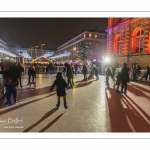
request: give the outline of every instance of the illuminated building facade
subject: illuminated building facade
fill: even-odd
[[[69,62],[68,63],[74,62],[78,62],[77,57],[77,50],[80,45],[82,41],[87,41],[89,45],[89,47],[91,51],[91,56],[93,60],[98,61],[102,59],[102,54],[103,56],[106,51],[106,44],[107,36],[105,32],[94,32],[86,31],[78,35],[62,45],[58,47],[54,57],[56,61],[56,62],[61,63]]]
[[[150,18],[109,18],[108,21],[108,28],[106,29],[107,35],[107,55],[113,58],[113,63],[118,63],[120,67],[125,61],[131,68],[132,64],[138,64],[143,68],[147,67],[145,66],[150,66]]]

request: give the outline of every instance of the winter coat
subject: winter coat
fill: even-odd
[[[98,73],[98,69],[94,68],[93,71],[97,76]]]
[[[88,72],[86,67],[82,67],[84,68],[82,70],[83,74],[87,74],[87,72]]]
[[[36,77],[36,73],[35,69],[31,69],[31,66],[28,70],[28,75],[30,76],[31,75],[35,75]]]
[[[116,85],[120,85],[121,81],[121,74],[120,74],[116,76]]]
[[[72,69],[69,65],[67,68],[67,70],[66,74],[67,78],[73,78],[73,74]]]
[[[4,85],[9,85],[14,86],[18,85],[18,81],[17,78],[19,78],[19,70],[17,66],[16,65],[12,65],[12,67],[11,65],[9,69],[4,71],[0,71],[0,74],[3,74],[4,76],[5,82],[4,80]]]
[[[121,71],[121,83],[127,84],[125,83],[129,82],[129,68],[125,67],[123,67]]]
[[[24,68],[22,66],[18,66],[19,70],[19,75],[22,75],[22,72],[24,72]]]
[[[107,69],[106,73],[107,74],[105,75],[112,76],[111,70],[109,69]]]
[[[56,76],[56,79],[53,84],[51,88],[50,89],[51,92],[56,85],[57,96],[65,96],[66,94],[65,88],[67,88],[67,84],[66,81],[61,77],[63,76]]]

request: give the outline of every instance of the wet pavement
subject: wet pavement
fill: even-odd
[[[82,81],[83,77],[81,74],[74,77],[75,86],[71,89],[67,90],[67,99],[68,109],[65,109],[63,105],[63,100],[61,97],[61,104],[59,109],[55,108],[57,101],[57,96],[54,89],[52,93],[49,92],[50,87],[55,79],[55,75],[45,75],[39,74],[36,79],[36,89],[33,88],[33,84],[31,88],[26,87],[27,81],[27,76],[23,76],[23,88],[17,88],[18,93],[17,96],[18,100],[18,104],[13,104],[13,97],[12,100],[12,105],[7,107],[4,106],[4,102],[6,101],[6,98],[0,101],[0,132],[150,132],[150,87],[147,83],[139,82],[130,82],[128,85],[127,95],[117,93],[113,82],[110,78],[109,84],[106,84],[105,80],[105,76],[99,76],[99,80],[97,81],[94,79],[84,82]]]

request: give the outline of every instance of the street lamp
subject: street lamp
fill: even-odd
[[[32,57],[32,49],[34,49],[34,47],[31,47],[31,59]]]
[[[43,56],[43,46],[45,46],[45,44],[41,44],[41,48],[42,54]]]
[[[37,59],[37,53],[36,48],[40,46],[35,46],[36,57]]]

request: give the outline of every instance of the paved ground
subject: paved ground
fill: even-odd
[[[18,103],[12,105],[8,107],[4,107],[5,99],[0,102],[0,132],[150,132],[150,87],[145,83],[129,82],[128,88],[127,95],[122,95],[115,92],[116,91],[113,83],[111,80],[109,85],[106,85],[105,78],[104,76],[100,76],[100,80],[96,81],[93,79],[87,82],[82,82],[83,76],[81,75],[75,76],[75,85],[73,89],[67,90],[67,96],[68,110],[64,109],[63,105],[63,101],[61,98],[61,105],[59,109],[56,109],[55,107],[57,100],[55,90],[51,93],[49,93],[49,89],[55,79],[55,75],[50,76],[46,75],[39,75],[36,79],[37,85],[36,89],[29,89],[25,86],[27,83],[27,77],[25,76],[23,80],[24,89],[18,88]]]

